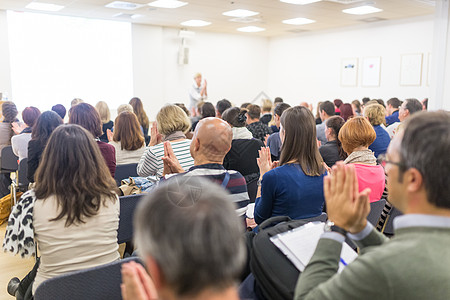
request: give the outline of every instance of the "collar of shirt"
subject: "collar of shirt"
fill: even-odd
[[[450,217],[438,216],[433,215],[415,214],[406,214],[408,215],[397,216],[393,221],[394,229],[406,228],[411,227],[431,227],[450,228]]]
[[[203,168],[204,169],[225,169],[222,164],[213,163],[210,163],[206,164],[193,166],[188,170],[191,171],[197,169]]]

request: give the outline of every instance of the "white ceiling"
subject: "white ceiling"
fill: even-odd
[[[176,9],[154,8],[146,5],[134,10],[123,10],[104,7],[114,0],[39,0],[43,2],[66,6],[63,9],[53,14],[115,20],[125,20],[135,23],[155,25],[178,28],[184,28],[179,23],[192,19],[199,19],[213,23],[209,26],[191,29],[196,31],[200,30],[229,33],[238,33],[237,28],[251,25],[265,28],[265,31],[257,33],[240,33],[242,34],[272,37],[306,31],[313,31],[362,24],[373,18],[377,20],[382,19],[392,20],[432,14],[434,10],[434,6],[430,4],[433,0],[381,0],[371,1],[349,0],[339,0],[345,2],[355,2],[348,4],[324,1],[303,5],[289,4],[274,0],[183,0],[190,4]],[[249,23],[231,22],[232,17],[222,16],[223,12],[239,8],[256,11],[261,13],[254,17],[256,21]],[[359,6],[366,3],[384,10],[382,12],[365,15],[353,15],[342,13],[343,9]],[[33,1],[27,0],[0,0],[0,9],[22,11],[32,11],[24,7]],[[288,19],[300,17],[316,20],[315,23],[304,25],[291,25],[283,24],[282,20]],[[117,18],[112,16],[122,12],[126,14],[138,14],[143,16],[134,20],[128,17]],[[154,0],[134,0],[129,2],[140,4],[146,4]]]

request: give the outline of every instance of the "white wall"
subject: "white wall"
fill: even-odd
[[[398,97],[402,99],[413,97],[420,100],[429,96],[430,89],[427,83],[427,65],[428,55],[432,50],[433,28],[433,16],[423,17],[403,20],[379,22],[355,27],[286,37],[272,38],[269,44],[269,95],[274,96],[282,96],[289,104],[298,104],[302,101],[315,102],[340,98],[346,102],[365,97],[376,98],[387,100],[392,97]],[[424,53],[422,85],[417,87],[410,87],[400,86],[400,62],[401,54],[410,54],[413,53]],[[361,64],[363,57],[381,56],[381,78],[379,87],[361,87]],[[359,57],[358,87],[340,87],[340,70],[341,58]]]
[[[11,75],[9,49],[7,22],[6,11],[0,9],[0,70],[0,93],[3,93],[3,97],[7,96],[11,98]]]

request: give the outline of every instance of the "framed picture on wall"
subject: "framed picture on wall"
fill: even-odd
[[[341,60],[341,86],[346,87],[353,87],[357,86],[358,66],[358,58],[345,58]]]
[[[367,87],[376,87],[380,85],[380,81],[381,61],[381,57],[365,57],[367,58],[363,58],[362,65],[362,86]]]
[[[400,83],[401,86],[420,86],[422,78],[422,67],[423,53],[417,54],[405,54],[401,55],[401,62]]]

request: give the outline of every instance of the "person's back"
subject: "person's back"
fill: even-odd
[[[373,126],[376,133],[376,138],[374,142],[369,146],[369,149],[373,151],[375,155],[375,157],[377,157],[382,154],[386,153],[388,147],[391,139],[390,138],[389,133],[380,125],[375,125],[377,126]]]
[[[223,165],[226,169],[231,170],[235,170],[242,174],[244,177],[251,174],[259,173],[259,169],[256,163],[256,159],[258,156],[258,150],[265,145],[259,140],[257,139],[236,139],[232,141],[232,145],[230,150],[225,157]]]
[[[354,164],[357,176],[359,188],[359,191],[362,191],[367,188],[371,189],[370,197],[369,195],[370,202],[374,202],[380,200],[383,194],[385,186],[385,173],[383,167],[379,165],[372,165],[360,164],[356,163]]]
[[[319,151],[324,161],[327,165],[327,166],[331,168],[337,161],[342,160],[339,153],[339,149],[337,144],[337,140],[331,140],[333,141],[328,141],[323,144],[322,145],[319,149]]]

